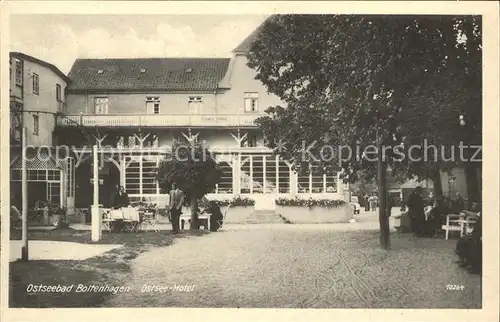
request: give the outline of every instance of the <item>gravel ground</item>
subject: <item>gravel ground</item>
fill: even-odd
[[[406,234],[392,233],[391,237],[392,251],[380,250],[377,231],[336,229],[340,225],[277,225],[252,225],[234,227],[226,226],[226,230],[201,237],[177,239],[173,245],[152,250],[142,254],[132,261],[132,272],[122,283],[131,287],[131,292],[114,295],[102,306],[115,307],[196,307],[325,308],[481,308],[481,277],[469,274],[454,263],[456,258],[453,252],[456,240],[428,239],[419,239]],[[163,292],[141,292],[145,285],[167,287]],[[465,286],[463,290],[451,291],[445,289],[448,284]],[[171,289],[176,286],[185,286],[185,291]]]

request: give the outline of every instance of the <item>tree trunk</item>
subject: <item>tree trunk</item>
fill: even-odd
[[[468,208],[470,209],[473,202],[481,203],[480,188],[478,177],[477,170],[475,166],[469,163],[465,163],[465,172],[467,188],[468,200]]]
[[[444,205],[444,197],[442,185],[441,174],[440,167],[436,165],[436,168],[432,169],[431,172],[431,179],[433,183],[433,184],[435,199],[440,207]]]
[[[196,197],[191,197],[190,203],[191,215],[191,219],[190,230],[198,230],[199,228],[198,214],[197,210],[198,206],[198,201]]]
[[[379,202],[379,213],[380,235],[380,244],[383,249],[390,249],[390,238],[389,223],[389,219],[387,215],[387,180],[386,175],[387,169],[387,165],[383,157],[383,154],[381,141],[378,137],[378,156],[377,160],[378,180]]]

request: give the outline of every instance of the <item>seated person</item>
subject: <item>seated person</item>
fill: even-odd
[[[121,186],[116,193],[115,197],[114,198],[113,208],[116,209],[118,209],[124,207],[128,207],[130,204],[129,196],[128,195],[125,190],[126,189],[122,186]]]
[[[470,273],[480,274],[482,267],[482,218],[481,213],[478,213],[478,219],[475,227],[471,234],[463,236],[457,243],[455,250],[455,253],[458,254],[460,267],[468,268]]]
[[[207,207],[207,208],[204,209],[203,213],[209,213],[211,214],[210,219],[210,230],[212,231],[216,231],[222,226],[223,220],[223,216],[220,208],[215,201],[211,201],[210,202]]]

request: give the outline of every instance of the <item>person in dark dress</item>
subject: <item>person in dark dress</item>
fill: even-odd
[[[409,195],[408,199],[407,204],[412,225],[411,229],[414,234],[418,236],[422,236],[424,232],[425,224],[424,204],[422,196],[422,187],[417,186],[413,192]]]
[[[208,206],[203,212],[204,213],[209,213],[211,214],[210,219],[210,229],[211,231],[215,231],[219,230],[223,222],[223,215],[220,208],[217,204],[216,202],[212,201],[211,200]]]
[[[389,217],[391,216],[392,208],[394,205],[394,199],[392,195],[391,194],[387,194],[386,205],[387,212],[387,216]]]
[[[460,213],[461,211],[465,209],[465,201],[462,197],[460,193],[458,193],[456,194],[455,205],[455,211],[456,213]]]
[[[463,236],[457,243],[455,248],[455,252],[459,258],[459,266],[464,268],[468,268],[470,273],[480,274],[482,269],[482,215],[479,211],[477,221],[475,226],[471,234]]]
[[[125,190],[125,189],[122,185],[118,190],[114,198],[113,203],[113,207],[114,209],[118,209],[124,207],[128,207],[130,203],[129,197]]]

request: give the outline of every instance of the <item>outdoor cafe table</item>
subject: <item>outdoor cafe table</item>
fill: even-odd
[[[132,207],[126,207],[128,208],[123,207],[118,209],[111,209],[109,212],[109,227],[110,231],[121,231],[119,232],[128,231],[136,231],[139,225],[140,221],[140,214],[139,209]],[[123,227],[118,227],[119,222],[123,223]]]

